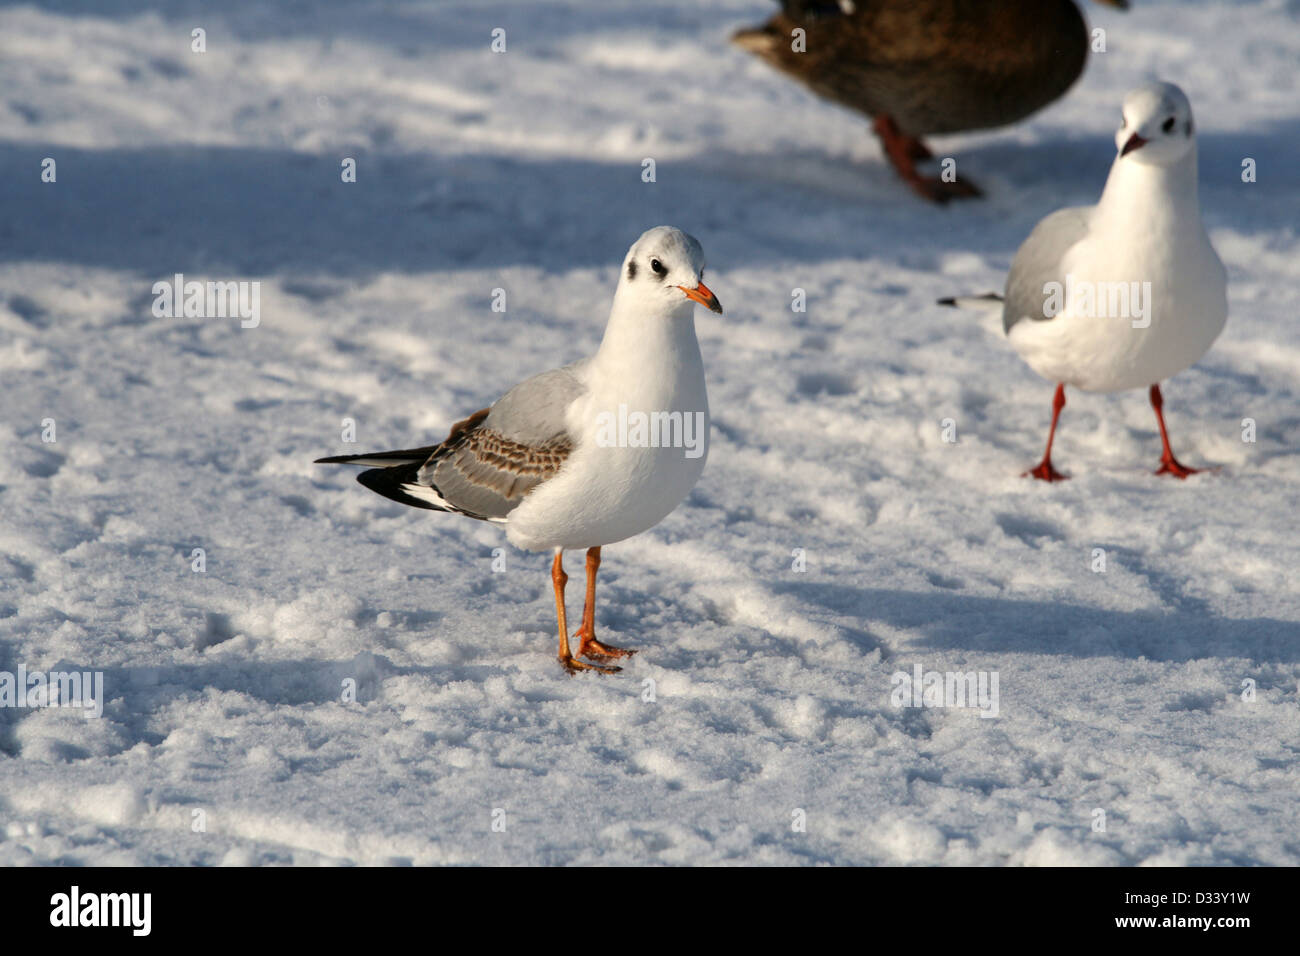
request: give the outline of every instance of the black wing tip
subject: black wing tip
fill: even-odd
[[[399,503],[428,510],[441,511],[449,510],[437,506],[430,502],[413,497],[402,490],[401,485],[416,482],[419,466],[401,466],[386,468],[372,468],[357,475],[357,481],[370,490]]]
[[[374,467],[386,467],[390,465],[379,465],[378,462],[390,462],[393,467],[413,464],[422,465],[442,446],[432,445],[419,448],[326,457],[314,460],[314,463],[337,464],[363,464]]]
[[[409,494],[403,489],[402,485],[419,483],[419,472],[423,463],[409,462],[386,467],[372,467],[356,475],[358,482],[368,489],[388,499],[408,506],[441,512],[463,514],[469,517],[485,520],[482,516],[450,507],[442,507]],[[319,459],[313,463],[340,464],[354,464],[359,460],[373,460],[376,455],[358,455],[354,456],[335,456]]]
[[[1004,301],[1003,295],[995,292],[989,292],[976,296],[954,296],[944,297],[936,300],[936,304],[949,307],[960,307],[960,299],[975,299],[1000,302]]]

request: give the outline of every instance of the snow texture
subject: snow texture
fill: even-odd
[[[727,42],[775,8],[762,0],[521,2],[48,0],[0,6],[0,668],[102,671],[106,700],[99,720],[67,708],[0,708],[0,864],[1300,864],[1300,605],[1297,601],[1300,218],[1300,3],[1137,2],[1129,13],[1087,4],[1107,43],[1065,98],[1015,128],[936,140],[988,198],[932,208],[900,187],[862,118],[822,102]],[[621,676],[568,678],[557,665],[548,556],[510,549],[499,527],[388,503],[314,457],[425,444],[526,376],[591,353],[599,341],[623,253],[644,228],[666,222],[700,238],[725,316],[696,310],[715,421],[707,470],[687,502],[651,532],[605,550],[598,634],[642,650]],[[1197,111],[1204,220],[1231,276],[1228,328],[1205,359],[1164,386],[1172,439],[1183,462],[1220,468],[1185,482],[1153,477],[1160,444],[1145,393],[1068,396],[1055,460],[1074,480],[1053,487],[1019,477],[1040,456],[1053,392],[1017,359],[990,318],[935,307],[938,296],[998,289],[1016,247],[1042,215],[1100,195],[1124,91],[1158,75],[1182,85]],[[152,285],[178,273],[193,281],[260,281],[260,321],[154,316]],[[1000,712],[894,706],[892,674],[996,671]],[[343,158],[356,159],[357,182],[340,181]],[[57,182],[40,181],[43,158],[57,161]],[[192,29],[206,30],[206,53],[191,52]]]

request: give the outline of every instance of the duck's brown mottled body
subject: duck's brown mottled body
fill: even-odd
[[[978,192],[972,188],[947,191],[948,195],[929,195],[911,162],[930,156],[918,136],[998,127],[1020,120],[1059,97],[1082,73],[1090,43],[1084,18],[1072,0],[855,0],[849,13],[833,0],[785,0],[784,9],[764,25],[735,34],[735,42],[827,98],[873,117],[890,159],[913,186],[935,199]],[[795,52],[792,36],[797,27],[805,30],[805,52]]]

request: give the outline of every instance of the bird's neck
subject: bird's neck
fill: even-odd
[[[1093,227],[1096,232],[1105,233],[1115,230],[1131,235],[1162,230],[1167,227],[1183,232],[1200,221],[1197,187],[1197,155],[1195,145],[1174,164],[1166,166],[1142,164],[1119,157],[1113,165],[1095,213]]]
[[[679,307],[666,314],[647,310],[634,301],[621,301],[617,296],[600,347],[592,361],[591,371],[612,386],[636,390],[640,384],[670,387],[684,375],[702,374],[702,362],[694,325],[694,303],[687,300]]]

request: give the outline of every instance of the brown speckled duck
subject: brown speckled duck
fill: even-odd
[[[833,101],[870,115],[887,157],[901,177],[919,194],[936,202],[981,195],[971,180],[959,177],[952,181],[922,176],[914,164],[933,155],[919,137],[1002,126],[1024,118],[1062,95],[1082,73],[1089,48],[1089,35],[1082,15],[1072,0],[783,0],[783,10],[762,26],[735,33],[734,42]],[[1127,7],[1127,0],[1097,0],[1110,6]],[[806,31],[800,39],[793,32],[799,27]]]

